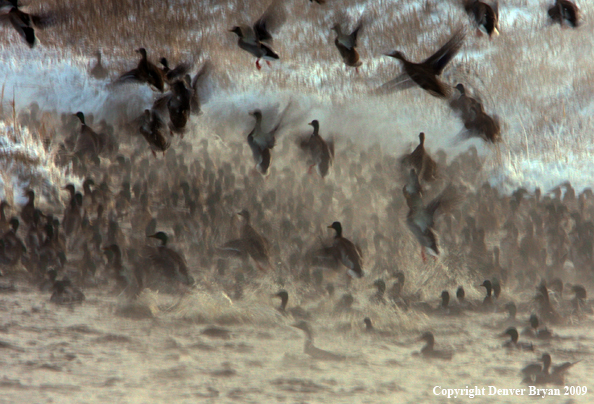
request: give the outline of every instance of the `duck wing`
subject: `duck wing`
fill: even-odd
[[[459,51],[461,49],[466,34],[464,29],[462,28],[455,32],[451,39],[432,55],[423,62],[422,65],[433,71],[435,75],[440,75],[443,70],[447,65]]]
[[[212,70],[212,65],[210,61],[206,61],[199,70],[193,78],[191,82],[192,95],[191,100],[191,113],[195,115],[200,114],[200,109],[201,101],[205,101],[208,95],[205,87],[205,83],[209,75]]]
[[[284,23],[286,19],[286,12],[282,0],[273,0],[273,1],[261,17],[253,24],[253,31],[258,42],[265,41],[272,42],[272,33],[275,33]]]

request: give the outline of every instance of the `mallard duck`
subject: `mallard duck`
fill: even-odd
[[[65,277],[61,280],[54,281],[53,289],[54,291],[50,299],[52,303],[63,305],[68,305],[77,303],[81,303],[85,300],[85,296],[82,291],[73,286],[69,278]]]
[[[538,316],[535,314],[531,314],[528,321],[530,327],[522,332],[523,335],[527,335],[529,337],[544,340],[549,340],[553,337],[553,333],[549,329],[545,328],[539,329],[540,323]]]
[[[418,175],[418,179],[421,179],[427,182],[431,182],[437,178],[437,164],[430,156],[424,148],[425,134],[426,133],[422,132],[419,135],[419,144],[412,153],[406,155],[401,158],[401,165],[406,168],[413,168]],[[414,179],[408,182],[414,183]]]
[[[476,0],[465,0],[464,6],[467,13],[471,14],[474,18],[475,22],[479,28],[483,28],[489,36],[498,35],[499,22],[498,1],[495,1],[492,6],[482,1]]]
[[[35,192],[31,189],[27,189],[24,194],[28,199],[27,203],[23,207],[20,214],[22,220],[25,225],[30,225],[33,221],[34,216],[36,208],[35,205]]]
[[[433,228],[435,215],[438,211],[441,213],[446,212],[457,204],[456,191],[452,185],[448,185],[441,193],[425,206],[423,202],[421,193],[410,193],[405,185],[403,192],[409,208],[407,216],[407,225],[422,247],[421,251],[423,260],[425,261],[425,251],[436,258],[439,254],[437,239]]]
[[[459,51],[463,43],[465,36],[464,30],[460,29],[454,34],[452,38],[435,53],[431,56],[421,63],[414,63],[407,60],[401,51],[393,51],[384,55],[398,59],[403,63],[404,72],[400,75],[383,85],[380,90],[388,91],[393,90],[401,90],[413,87],[417,85],[427,91],[432,95],[438,97],[446,98],[451,90],[437,78],[451,60]]]
[[[217,249],[225,255],[239,257],[245,260],[248,256],[252,258],[260,270],[266,270],[262,265],[270,267],[269,256],[269,244],[268,240],[257,232],[250,224],[250,215],[247,210],[243,210],[237,214],[245,220],[241,232],[241,238],[229,241]]]
[[[164,90],[164,78],[162,70],[148,60],[145,48],[140,48],[135,51],[141,54],[141,59],[136,68],[129,71],[123,74],[119,77],[118,82],[132,81],[143,82],[153,86],[162,93]]]
[[[555,4],[548,10],[548,14],[551,19],[555,22],[557,22],[562,25],[566,22],[572,27],[578,27],[579,23],[580,15],[578,7],[572,2],[568,0],[556,0]]]
[[[130,296],[137,296],[142,289],[143,281],[141,276],[134,276],[128,268],[124,266],[120,247],[116,244],[112,244],[101,249],[107,254],[110,254],[109,261],[112,268],[115,280],[118,285],[119,292],[128,294]]]
[[[26,246],[21,239],[17,234],[20,224],[18,218],[12,217],[9,222],[10,229],[3,234],[1,238],[4,242],[4,255],[6,259],[10,262],[10,265],[16,265],[20,261],[23,254],[27,252]]]
[[[434,349],[435,339],[433,333],[429,331],[423,333],[419,340],[420,341],[425,341],[426,345],[421,349],[420,353],[423,357],[428,358],[434,358],[439,359],[450,360],[453,356],[453,352],[449,351],[438,350]]]
[[[167,233],[160,231],[150,236],[147,237],[155,238],[161,241],[161,245],[149,249],[149,257],[155,266],[168,278],[174,279],[186,285],[192,285],[195,281],[189,274],[186,262],[185,257],[167,246],[168,238]]]
[[[316,167],[318,174],[323,178],[327,175],[333,161],[334,155],[334,144],[332,140],[327,142],[319,135],[319,122],[315,120],[309,123],[313,128],[312,134],[306,138],[300,140],[300,147],[309,154],[312,163],[308,170],[310,174],[314,166]]]
[[[269,66],[271,61],[279,59],[279,55],[266,42],[272,42],[272,36],[271,32],[277,31],[284,22],[286,17],[284,7],[279,0],[274,0],[261,17],[256,21],[252,27],[245,25],[235,26],[229,31],[234,33],[239,37],[238,42],[238,46],[242,49],[248,52],[257,58],[256,63],[257,70],[261,70],[261,66],[259,63],[260,59],[264,59]]]
[[[486,295],[482,303],[483,307],[492,306],[493,302],[492,290],[493,290],[491,281],[490,280],[486,280],[480,285],[478,286],[483,287],[485,287],[486,291]]]
[[[264,131],[262,128],[262,111],[258,109],[248,113],[256,119],[255,125],[251,132],[248,134],[247,139],[248,144],[252,152],[254,160],[256,164],[256,168],[262,175],[266,175],[271,163],[271,151],[274,147],[276,142],[276,134],[282,126],[283,119],[290,106],[290,103],[280,115],[278,122],[273,128],[268,131]]]
[[[331,28],[336,32],[337,36],[334,42],[345,64],[350,67],[355,67],[357,74],[358,72],[358,67],[362,65],[362,61],[360,59],[359,54],[356,48],[357,44],[357,37],[358,33],[362,27],[362,23],[361,20],[350,34],[343,33],[340,24],[336,24]]]
[[[358,248],[349,240],[342,236],[342,226],[340,222],[336,221],[331,224],[328,228],[334,229],[336,233],[334,240],[333,247],[335,257],[346,267],[348,268],[348,275],[353,278],[360,278],[364,276],[364,273],[362,267],[363,264],[361,254]]]
[[[109,74],[109,71],[103,66],[102,61],[102,55],[100,51],[97,51],[96,56],[97,61],[96,62],[89,72],[91,76],[99,80],[101,80],[107,78]]]
[[[26,13],[19,9],[19,4],[18,0],[6,0],[5,2],[7,12],[0,14],[0,23],[5,24],[10,23],[20,36],[23,38],[30,48],[32,48],[36,45],[37,41],[34,28],[42,29],[48,27],[56,22],[55,16],[50,14],[36,15]]]
[[[160,104],[165,104],[169,113],[171,123],[170,128],[174,131],[182,134],[190,115],[192,91],[190,86],[191,84],[186,78],[176,81],[170,85],[171,92],[154,102],[153,109],[157,109],[160,108]]]
[[[371,334],[383,337],[393,337],[394,334],[392,332],[380,330],[376,329],[373,324],[371,319],[369,317],[365,317],[363,321],[365,325],[365,330],[364,328],[365,333],[370,334]]]
[[[549,353],[544,353],[539,360],[543,364],[530,364],[522,369],[522,373],[524,376],[523,382],[532,385],[540,385],[547,384],[564,385],[565,383],[564,377],[566,371],[570,369],[573,366],[582,361],[572,362],[566,362],[560,365],[555,366],[551,368],[552,359]]]
[[[457,137],[461,140],[465,140],[474,137],[482,138],[485,142],[495,143],[500,140],[501,128],[498,117],[492,117],[486,113],[482,104],[474,98],[466,94],[465,86],[459,82],[455,87],[461,94],[458,98],[453,98],[450,102],[450,106],[455,112],[459,114],[464,124],[464,128]]]
[[[518,342],[519,336],[517,329],[514,327],[510,327],[500,336],[504,337],[509,336],[510,340],[504,343],[503,346],[505,348],[512,349],[516,349],[528,351],[534,351],[534,347],[532,343],[524,343]]]
[[[309,320],[311,317],[310,313],[309,313],[299,306],[294,307],[287,309],[286,305],[287,306],[289,298],[288,292],[286,290],[282,290],[277,293],[273,296],[281,299],[281,303],[278,309],[277,309],[281,314],[286,315],[288,314],[292,316],[296,319],[300,319]]]
[[[145,109],[144,113],[140,120],[139,131],[143,136],[151,148],[152,155],[156,157],[156,151],[162,152],[164,156],[166,151],[170,146],[170,142],[165,132],[167,131],[167,125],[159,113],[154,109],[151,110]]]
[[[341,361],[346,359],[345,355],[338,354],[321,349],[314,346],[313,337],[313,332],[308,322],[304,321],[299,321],[298,323],[291,325],[294,327],[302,330],[305,334],[306,338],[304,346],[304,353],[308,355],[314,359],[328,361]]]
[[[85,156],[94,157],[98,156],[103,150],[106,143],[105,135],[97,133],[86,124],[85,120],[85,116],[83,112],[79,111],[75,115],[79,120],[81,124],[79,134],[77,138],[75,147],[73,151],[73,154],[79,157]]]
[[[161,71],[165,80],[171,84],[178,80],[183,78],[190,70],[192,66],[188,63],[181,63],[177,65],[173,70],[169,66],[168,60],[164,57],[162,57],[159,62],[163,67]]]

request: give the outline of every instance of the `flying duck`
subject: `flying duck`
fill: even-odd
[[[247,136],[247,142],[252,152],[253,158],[256,164],[256,170],[263,175],[267,175],[271,162],[271,151],[274,147],[276,142],[276,134],[280,129],[284,117],[290,105],[290,103],[281,114],[278,121],[277,125],[268,131],[264,131],[262,127],[262,111],[257,109],[248,113],[256,119],[254,127]]]
[[[579,10],[576,5],[572,2],[568,0],[556,0],[555,4],[548,10],[548,14],[551,19],[555,22],[557,22],[562,25],[566,22],[572,27],[578,27],[580,17]]]
[[[156,151],[162,152],[164,156],[166,151],[170,146],[170,141],[166,134],[168,128],[166,123],[156,109],[146,109],[139,120],[140,125],[138,129],[151,148],[152,154],[156,157]]]
[[[392,80],[384,84],[379,91],[386,91],[401,90],[413,87],[417,85],[436,97],[447,98],[450,91],[449,87],[442,83],[438,78],[448,64],[458,52],[462,46],[465,36],[465,32],[462,28],[453,34],[451,39],[436,52],[424,61],[420,63],[409,62],[401,51],[394,51],[384,54],[400,60],[403,66],[404,72]]]
[[[467,13],[473,16],[476,23],[479,29],[484,29],[489,36],[489,37],[499,34],[498,28],[499,20],[498,1],[495,1],[492,6],[482,1],[476,0],[465,0],[464,6]]]
[[[164,75],[161,69],[148,60],[145,48],[140,48],[135,51],[141,54],[141,59],[136,68],[129,71],[121,75],[117,81],[119,82],[134,81],[145,83],[153,86],[162,93],[164,90]]]
[[[42,29],[48,27],[56,22],[55,16],[49,14],[41,15],[35,15],[26,13],[19,9],[19,4],[18,0],[5,0],[2,4],[2,10],[9,10],[7,12],[0,14],[0,24],[11,24],[16,31],[20,35],[30,48],[32,48],[36,45],[37,41],[34,28]]]
[[[340,24],[335,24],[332,28],[336,33],[335,44],[345,64],[350,67],[355,67],[357,74],[358,72],[358,67],[362,66],[362,61],[360,59],[359,54],[356,48],[357,44],[357,37],[358,33],[362,27],[362,23],[361,20],[350,34],[343,33]]]
[[[238,42],[238,46],[242,49],[248,52],[257,58],[256,63],[257,70],[261,70],[260,59],[264,59],[270,66],[270,61],[279,60],[279,56],[271,47],[272,37],[271,33],[277,31],[284,22],[286,18],[284,6],[280,0],[274,0],[261,17],[251,27],[247,25],[235,26],[228,31],[235,33],[239,37]]]

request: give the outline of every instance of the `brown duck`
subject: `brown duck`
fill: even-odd
[[[335,44],[345,64],[350,67],[355,67],[357,74],[358,72],[358,67],[362,66],[362,61],[360,59],[359,54],[356,48],[357,44],[357,36],[362,26],[362,22],[360,22],[350,34],[343,33],[340,24],[335,24],[332,28],[336,33]]]
[[[164,76],[162,70],[148,60],[145,48],[140,48],[135,51],[141,54],[141,59],[136,68],[129,71],[123,74],[119,77],[118,82],[135,81],[149,84],[153,86],[161,92],[164,92]]]
[[[390,91],[401,90],[413,87],[417,85],[436,97],[447,98],[450,91],[448,86],[442,83],[438,78],[448,64],[458,52],[462,46],[465,36],[464,30],[460,29],[453,35],[451,39],[436,52],[424,61],[420,63],[409,62],[401,51],[393,51],[384,55],[395,58],[401,61],[404,69],[403,73],[392,80],[384,84],[379,91]]]

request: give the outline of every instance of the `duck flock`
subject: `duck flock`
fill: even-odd
[[[430,360],[456,360],[456,350],[437,348],[430,319],[499,318],[494,335],[510,338],[498,349],[518,353],[518,381],[533,385],[565,385],[565,373],[583,358],[554,348],[565,337],[550,327],[569,327],[590,321],[593,309],[586,290],[594,281],[594,193],[588,188],[578,193],[568,181],[552,189],[518,189],[506,195],[481,177],[481,157],[475,146],[448,159],[444,151],[431,153],[424,145],[432,140],[419,125],[419,143],[400,156],[374,145],[367,149],[325,128],[323,117],[297,124],[294,100],[274,110],[265,107],[248,110],[242,119],[252,128],[238,141],[223,144],[215,137],[193,138],[196,123],[209,118],[202,108],[217,77],[216,60],[170,64],[142,46],[136,68],[115,73],[105,66],[100,51],[88,74],[95,80],[105,80],[112,89],[135,85],[149,86],[155,94],[152,104],[136,117],[96,120],[92,111],[76,111],[48,116],[35,104],[14,113],[14,124],[33,133],[52,133],[42,141],[57,166],[72,178],[57,191],[31,183],[25,187],[26,204],[19,206],[9,197],[0,204],[0,293],[40,290],[52,304],[79,307],[91,296],[115,296],[129,308],[149,291],[183,300],[199,291],[224,295],[230,304],[240,304],[246,296],[264,292],[282,319],[305,334],[304,354],[321,361],[349,361],[349,355],[322,350],[314,345],[314,328],[323,327],[317,314],[322,306],[335,316],[352,319],[348,328],[378,338],[395,339],[397,332],[375,328],[377,307],[385,314],[378,321],[388,324],[390,316],[414,315],[426,319],[426,329],[418,333],[426,345],[414,355]],[[399,61],[401,74],[368,92],[380,102],[389,102],[392,92],[427,92],[449,108],[463,126],[456,139],[457,145],[474,137],[492,153],[499,154],[506,135],[502,119],[490,113],[466,83],[449,83],[441,76],[464,45],[468,35],[477,33],[487,44],[498,40],[499,18],[498,2],[460,1],[460,9],[468,13],[468,23],[455,28],[422,59],[413,61],[399,49],[384,54]],[[268,66],[291,56],[275,52],[273,38],[290,16],[283,1],[277,0],[251,25],[230,26],[220,34],[234,36],[238,53],[255,58],[256,74],[267,74]],[[49,12],[43,15],[28,14],[17,0],[1,0],[0,15],[4,40],[23,41],[31,48],[37,46],[38,29],[59,30],[62,18]],[[363,16],[358,22],[338,18],[333,27],[336,58],[344,62],[344,74],[359,75],[366,62],[357,48],[368,23]],[[581,26],[578,7],[569,0],[558,0],[548,8],[548,17],[568,30]],[[212,338],[230,338],[230,330],[212,324],[201,333]],[[327,13],[335,12],[331,0],[302,1],[304,7],[317,7]],[[523,367],[531,356],[539,362]],[[561,356],[571,361],[555,365]],[[287,141],[277,145],[280,132]]]

